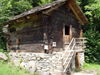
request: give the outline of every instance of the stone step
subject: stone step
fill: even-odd
[[[62,62],[59,62],[55,65],[58,66],[62,66]]]
[[[66,60],[67,63],[70,59],[68,57],[67,61],[65,57],[63,60],[63,64]]]
[[[56,66],[57,71],[58,70],[62,70],[64,68],[61,66]]]
[[[69,57],[67,56],[69,55],[64,55],[64,58],[67,58],[68,57],[69,59],[72,55],[71,53],[69,56]]]
[[[49,72],[42,72],[42,71],[37,74],[39,75],[49,75]]]
[[[72,54],[71,52],[69,56],[69,54],[65,54],[64,57],[65,58],[69,57],[67,56],[71,57],[72,55]]]
[[[56,70],[55,68],[53,75],[62,75],[62,71],[60,70]]]

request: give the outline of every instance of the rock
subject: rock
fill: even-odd
[[[0,59],[7,60],[7,57],[4,53],[0,52]]]
[[[57,51],[56,53],[55,51],[51,54],[56,55]]]
[[[36,60],[36,57],[33,57],[30,59],[35,60]]]
[[[17,59],[14,60],[14,65],[17,66],[21,65],[20,64],[20,61]]]
[[[27,64],[27,63],[22,62],[20,65],[21,68],[26,68]]]
[[[40,54],[40,57],[43,58],[45,57],[44,54]]]
[[[40,59],[38,56],[37,60],[39,61]]]
[[[31,61],[27,63],[26,70],[30,72],[30,74],[33,74],[36,70],[36,63],[33,61]]]

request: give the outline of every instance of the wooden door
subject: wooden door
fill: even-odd
[[[72,38],[72,25],[68,26],[64,24],[63,27],[63,37],[65,45],[66,43],[70,43],[70,42]]]

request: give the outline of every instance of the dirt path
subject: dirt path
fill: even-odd
[[[81,70],[76,72],[72,75],[97,75],[98,72],[100,72],[100,70],[93,70],[87,69],[83,69]]]

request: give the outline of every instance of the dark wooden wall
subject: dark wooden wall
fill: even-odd
[[[19,48],[19,50],[27,50],[40,51],[45,49],[41,46],[44,44],[45,44],[49,45],[49,49],[52,49],[51,44],[52,42],[56,42],[56,46],[57,47],[52,48],[55,49],[59,51],[60,49],[63,50],[63,46],[65,41],[63,39],[63,34],[64,36],[63,29],[63,24],[67,25],[68,26],[72,25],[72,38],[78,38],[80,34],[79,29],[79,25],[78,21],[75,17],[74,13],[72,11],[69,6],[65,6],[67,5],[65,4],[61,6],[55,10],[52,11],[50,15],[42,15],[41,17],[37,17],[36,20],[33,15],[33,18],[30,20],[26,20],[22,23],[17,23],[15,24],[16,31],[12,32],[11,32],[10,36],[11,44],[11,50],[17,50],[17,46],[16,39],[20,39],[21,40]],[[13,24],[11,28],[10,26],[9,29],[10,31],[13,27],[14,25]],[[18,28],[17,26],[18,24]]]
[[[55,50],[62,48],[63,50],[63,43],[64,45],[63,36],[63,24],[67,25],[68,26],[72,25],[72,38],[78,38],[80,33],[79,32],[79,25],[78,21],[75,17],[74,13],[72,11],[68,5],[66,8],[66,5],[63,5],[61,6],[57,9],[52,11],[52,12],[49,18],[52,19],[48,21],[51,22],[47,25],[52,25],[52,32],[53,38],[53,42],[56,42],[57,46],[54,48],[58,48]]]
[[[11,44],[11,50],[28,50],[38,51],[43,50],[42,43],[43,45],[43,40],[44,26],[43,22],[42,17],[38,19],[34,21],[34,20],[30,22],[30,21],[25,24],[26,23],[22,23],[19,25],[24,24],[20,27],[15,27],[16,31],[12,31],[10,36]],[[20,39],[21,42],[20,43],[19,49],[18,49],[16,39]],[[13,28],[10,28],[11,31]]]

